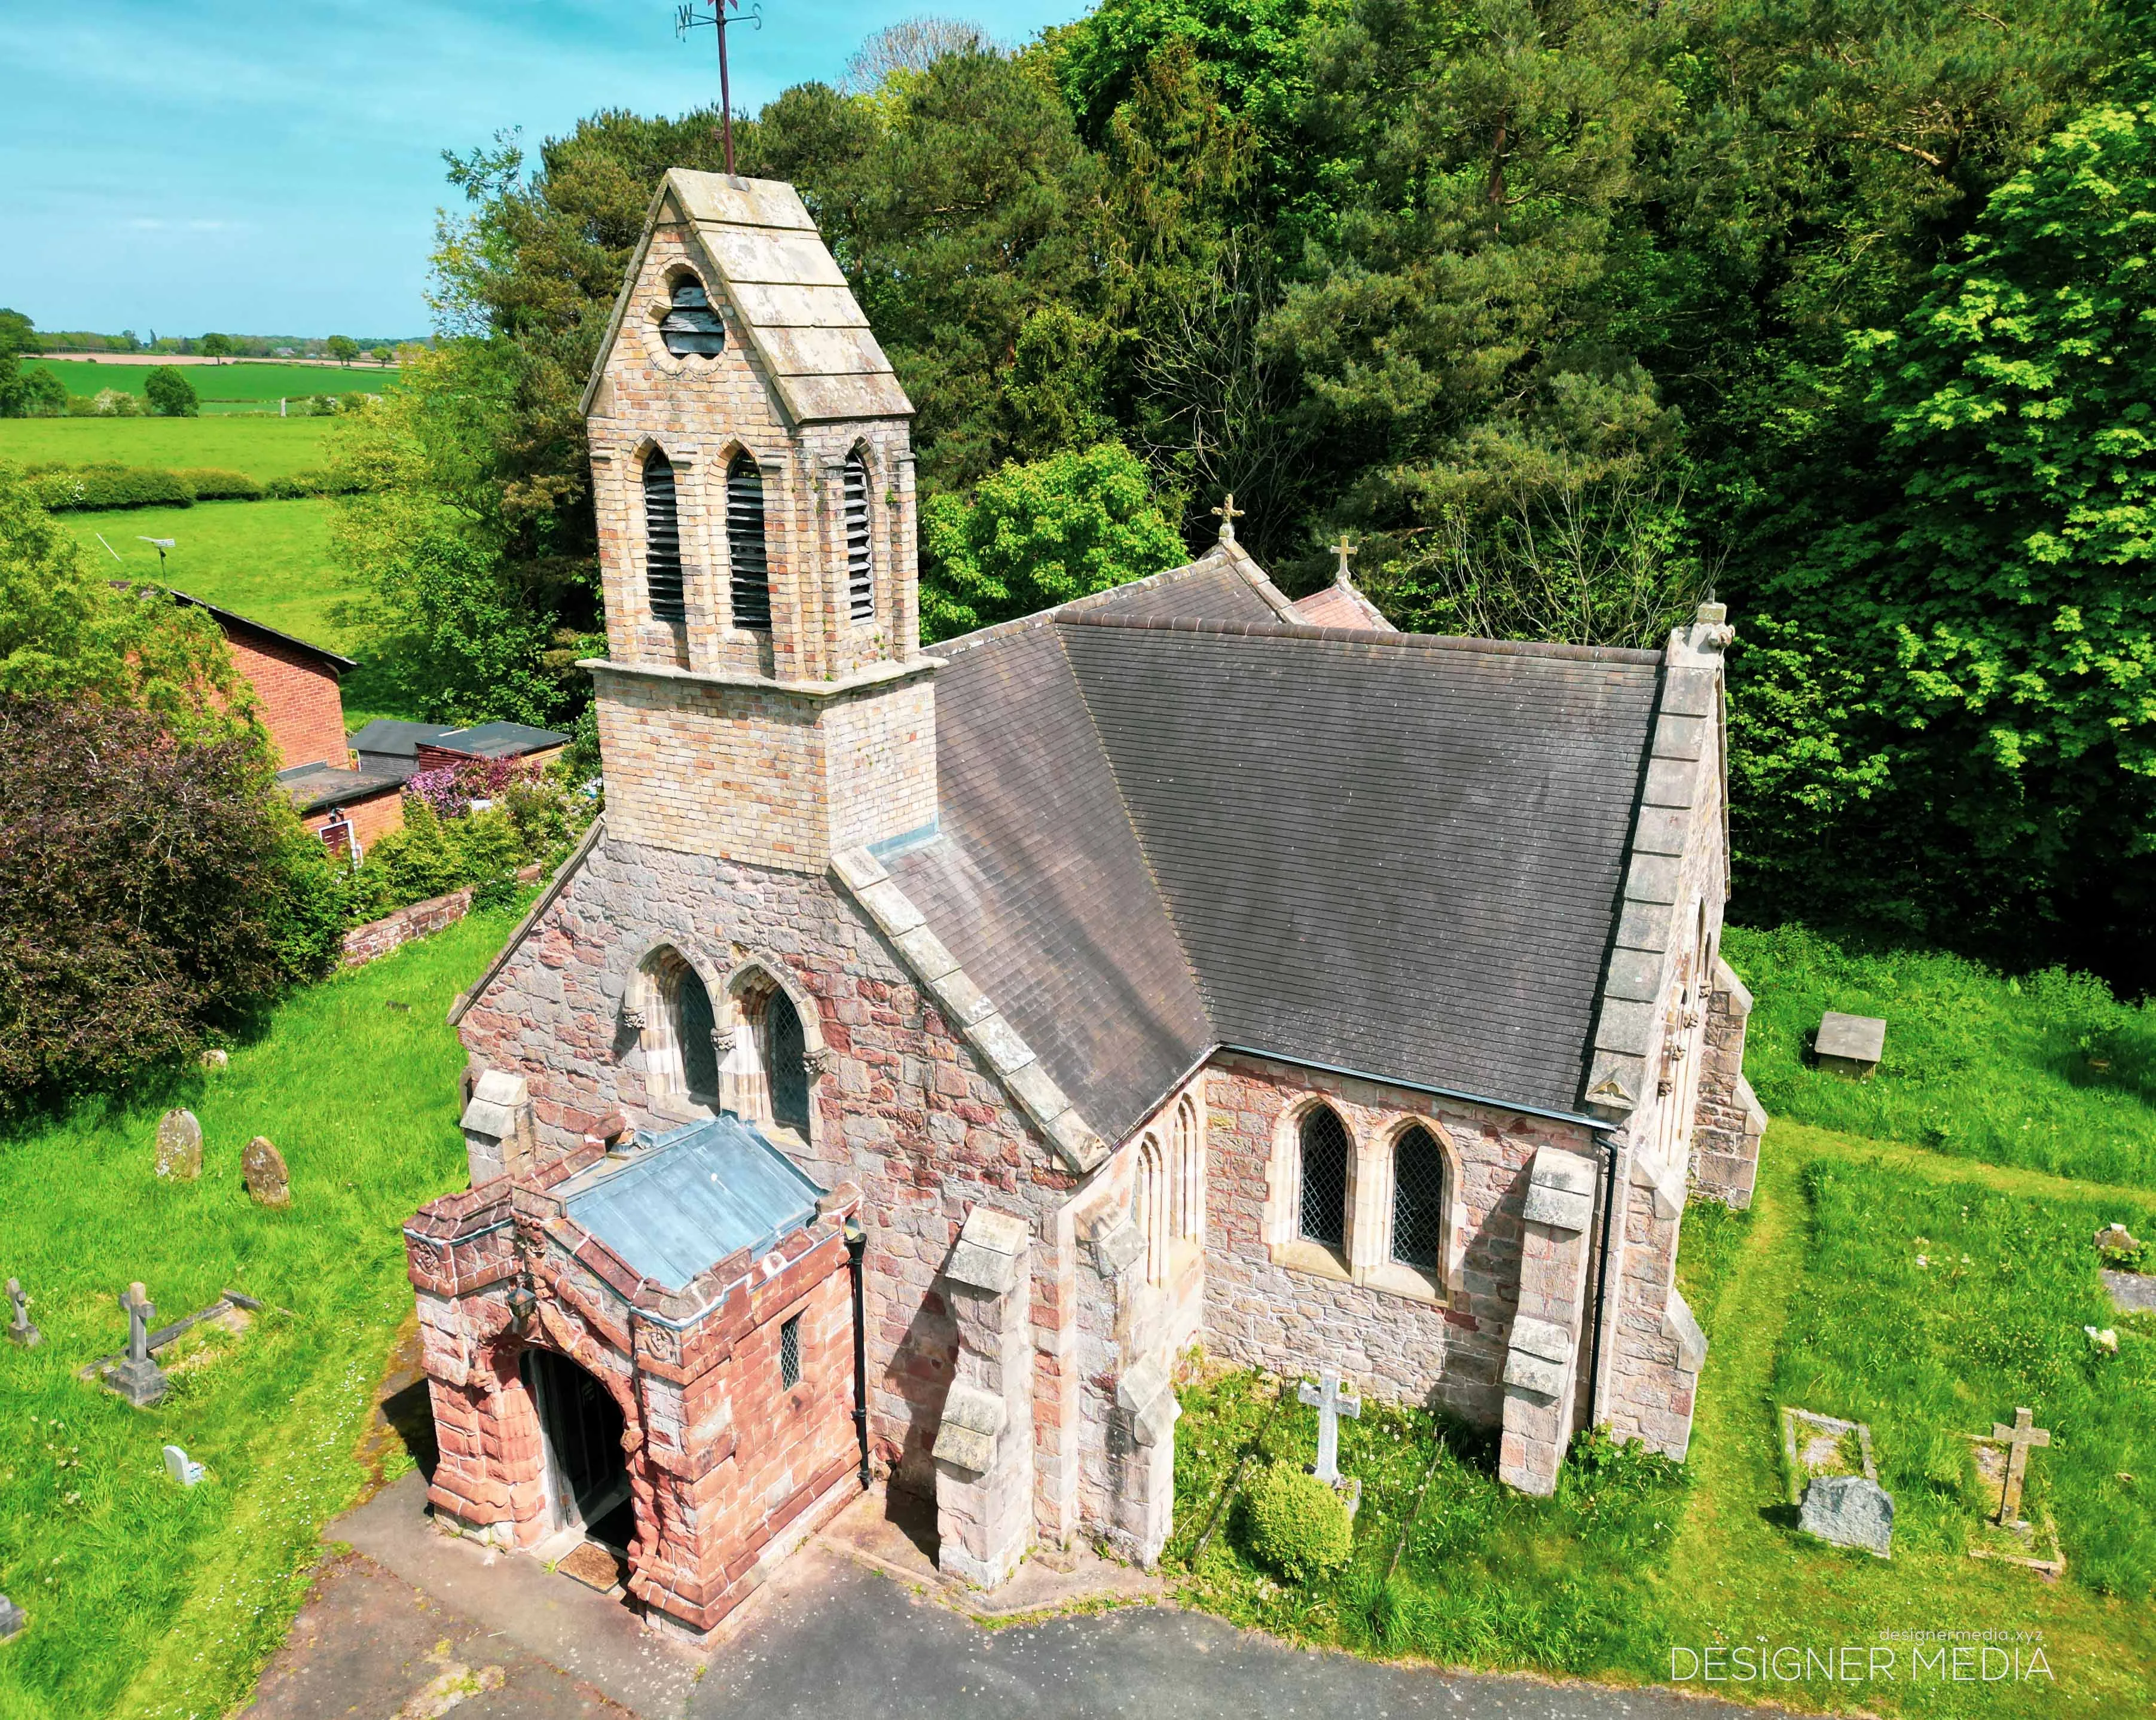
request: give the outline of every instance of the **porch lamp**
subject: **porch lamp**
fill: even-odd
[[[527,1329],[537,1305],[536,1297],[528,1286],[520,1285],[507,1297],[506,1303],[515,1328],[521,1333]]]

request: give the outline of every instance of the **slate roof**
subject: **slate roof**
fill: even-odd
[[[911,415],[912,408],[856,301],[792,184],[674,168],[668,172],[654,199],[641,240],[600,347],[580,409],[588,413],[639,279],[653,228],[677,208],[716,274],[716,285],[722,291],[793,424]]]
[[[761,1254],[814,1217],[820,1190],[748,1122],[723,1116],[671,1130],[625,1159],[604,1159],[554,1188],[567,1216],[602,1242],[632,1270],[672,1291],[684,1288],[697,1276],[742,1248]]]
[[[1336,626],[1384,631],[1396,630],[1373,603],[1350,582],[1337,578],[1327,586],[1294,601],[1295,619],[1314,626]]]
[[[884,859],[890,873],[1097,1131],[1120,1139],[1217,1045],[1577,1115],[1663,665],[1661,654],[1515,644],[1296,624],[1290,607],[1239,552],[1218,552],[1176,574],[937,646],[939,837]]]

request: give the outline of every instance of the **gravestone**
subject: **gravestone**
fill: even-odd
[[[2092,1244],[2099,1251],[2108,1252],[2133,1253],[2140,1245],[2124,1225],[2114,1222],[2095,1233]]]
[[[275,1208],[288,1207],[290,1201],[288,1169],[280,1152],[266,1137],[258,1136],[251,1139],[244,1151],[241,1165],[243,1179],[250,1196],[259,1204]]]
[[[1866,1078],[1875,1072],[1882,1055],[1886,1022],[1881,1019],[1855,1016],[1829,1010],[1825,1013],[1815,1039],[1815,1057],[1817,1066]]]
[[[151,1358],[148,1341],[151,1320],[155,1318],[156,1308],[148,1300],[145,1286],[136,1281],[119,1300],[119,1306],[129,1320],[128,1348],[126,1358],[113,1368],[108,1379],[112,1389],[137,1407],[149,1407],[162,1400],[168,1388],[167,1377]]]
[[[2121,1313],[2156,1312],[2156,1276],[2102,1268],[2099,1272],[2115,1309]]]
[[[202,1067],[213,1071],[220,1071],[228,1067],[229,1061],[228,1052],[221,1048],[212,1048],[202,1051],[199,1060]]]
[[[23,1610],[3,1594],[0,1594],[0,1640],[3,1640],[19,1633],[26,1626],[27,1616]]]
[[[2034,1426],[2031,1409],[2018,1406],[2012,1427],[1994,1423],[1990,1439],[2007,1447],[2008,1459],[1997,1522],[2005,1527],[2020,1524],[2020,1505],[2030,1450],[2049,1445],[2050,1430]]]
[[[1301,1402],[1318,1407],[1319,1419],[1317,1463],[1312,1472],[1317,1479],[1337,1488],[1342,1479],[1337,1466],[1337,1419],[1341,1415],[1359,1420],[1360,1404],[1358,1397],[1342,1392],[1342,1378],[1336,1371],[1322,1370],[1318,1386],[1304,1382],[1299,1384],[1298,1394]]]
[[[1835,1545],[1859,1548],[1881,1558],[1890,1557],[1894,1507],[1892,1496],[1872,1480],[1861,1476],[1817,1476],[1806,1485],[1799,1508],[1799,1527],[1806,1533]]]
[[[201,1463],[190,1459],[183,1449],[168,1443],[163,1448],[164,1462],[173,1480],[186,1487],[193,1487],[203,1479],[204,1469]]]
[[[159,1124],[157,1138],[156,1174],[161,1178],[193,1180],[201,1174],[203,1137],[199,1122],[191,1111],[177,1107],[165,1113]]]
[[[6,1290],[12,1308],[12,1317],[7,1335],[13,1342],[25,1348],[34,1347],[41,1341],[41,1334],[36,1326],[30,1322],[27,1312],[28,1300],[17,1280],[10,1276],[6,1284]]]

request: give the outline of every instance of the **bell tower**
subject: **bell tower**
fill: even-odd
[[[911,404],[796,192],[783,182],[673,170],[659,187],[584,396],[598,526],[608,655],[583,665],[593,673],[611,830],[634,841],[792,870],[821,871],[833,850],[932,828],[937,810],[932,659],[920,649]]]

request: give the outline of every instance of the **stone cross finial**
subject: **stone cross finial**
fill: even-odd
[[[1338,560],[1335,575],[1336,583],[1345,585],[1350,583],[1350,559],[1358,552],[1359,547],[1344,532],[1332,547],[1337,552]]]
[[[1229,543],[1235,542],[1234,521],[1236,518],[1245,516],[1245,511],[1235,508],[1233,493],[1229,491],[1222,504],[1209,511],[1222,520],[1219,541]]]
[[[2017,1406],[2014,1425],[2010,1427],[1994,1423],[1991,1438],[2009,1445],[2009,1459],[1999,1519],[2000,1525],[2010,1527],[2020,1522],[2020,1507],[2030,1449],[2049,1445],[2050,1430],[2034,1426],[2031,1409]]]
[[[1337,1418],[1342,1415],[1359,1420],[1360,1398],[1342,1392],[1342,1377],[1335,1371],[1323,1370],[1317,1387],[1303,1381],[1299,1386],[1299,1400],[1319,1409],[1317,1459],[1312,1472],[1318,1480],[1336,1486],[1341,1478],[1337,1466]]]

